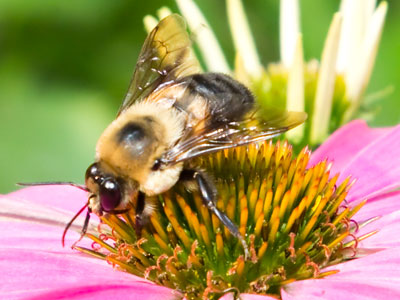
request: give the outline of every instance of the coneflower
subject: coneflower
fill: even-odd
[[[306,148],[296,157],[288,144],[253,146],[232,150],[202,159],[198,163],[214,172],[220,195],[218,204],[239,227],[251,250],[250,260],[244,260],[242,248],[220,223],[204,209],[196,196],[179,187],[155,200],[155,211],[138,241],[132,228],[132,214],[107,217],[97,227],[95,219],[91,220],[90,239],[85,238],[78,244],[79,250],[94,255],[97,259],[61,246],[61,236],[65,225],[87,199],[86,193],[76,188],[63,186],[31,187],[0,197],[1,269],[1,296],[8,299],[49,299],[66,298],[95,299],[102,298],[125,299],[166,299],[212,297],[233,293],[247,300],[261,298],[304,299],[312,297],[323,299],[364,299],[368,296],[379,299],[400,297],[400,213],[400,152],[400,127],[381,129],[369,129],[362,121],[355,121],[336,132],[311,155]],[[72,228],[79,233],[67,235],[67,245],[72,245],[78,238],[83,218],[79,218]],[[358,180],[350,187],[352,180],[347,179],[350,175]],[[104,260],[118,269],[128,272],[113,270]],[[158,283],[153,284],[146,278]]]
[[[248,260],[244,258],[242,246],[206,207],[198,194],[187,192],[183,186],[179,186],[168,192],[148,200],[157,208],[151,216],[141,238],[136,239],[134,225],[135,208],[120,216],[108,215],[102,218],[102,222],[108,226],[98,226],[99,235],[88,235],[94,242],[93,249],[76,246],[78,250],[104,259],[120,269],[179,291],[189,299],[206,298],[217,298],[228,291],[235,291],[242,293],[272,294],[279,296],[281,287],[293,281],[328,276],[336,271],[324,272],[323,268],[353,258],[357,253],[357,243],[374,232],[356,237],[355,233],[362,224],[352,221],[353,215],[363,206],[364,202],[352,207],[345,200],[352,183],[349,177],[338,185],[337,181],[339,174],[330,174],[330,163],[324,160],[309,168],[310,151],[305,147],[296,158],[289,144],[265,142],[228,150],[200,158],[197,164],[213,175],[218,187],[218,208],[237,224],[242,235],[246,238],[251,254]]]

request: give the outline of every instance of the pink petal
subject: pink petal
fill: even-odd
[[[0,279],[1,284],[0,299],[115,299],[175,299],[177,295],[175,291],[156,285],[135,276],[115,270],[104,261],[88,257],[68,248],[61,248],[61,237],[64,227],[52,226],[42,222],[36,223],[23,221],[3,215],[0,219],[0,235],[2,241],[0,245]],[[19,198],[15,196],[10,199],[8,195],[0,197],[1,213],[15,205],[29,203],[25,208],[36,212],[53,212],[47,208],[39,207],[34,203]],[[71,244],[80,236],[72,231],[67,237],[67,244]],[[90,248],[91,242],[86,238],[79,244]],[[55,215],[63,215],[59,213],[54,210]]]
[[[0,298],[5,299],[142,299],[176,299],[177,294],[172,290],[156,285],[132,275],[111,269],[104,261],[97,260],[74,254],[63,254],[47,251],[18,249],[13,251],[5,249],[0,249],[0,263],[2,288],[0,292]]]
[[[62,249],[61,238],[65,223],[65,219],[69,221],[74,214],[87,200],[87,194],[71,187],[59,186],[43,186],[23,189],[6,196],[0,196],[0,234],[1,238],[0,251],[0,275],[1,288],[0,293],[0,299],[132,299],[176,299],[177,295],[175,291],[159,286],[135,276],[115,270],[104,261],[88,257],[67,247]],[[71,245],[80,235],[71,231],[67,236],[66,245]],[[85,238],[80,245],[90,247],[91,242]],[[59,207],[53,209],[52,205]]]
[[[357,178],[357,182],[350,191],[348,197],[348,201],[360,200],[373,197],[400,186],[400,126],[392,128],[376,129],[369,129],[364,121],[353,121],[335,132],[324,144],[320,146],[312,156],[309,164],[312,165],[324,158],[328,158],[334,162],[332,169],[332,174],[340,172],[340,176],[339,181],[349,176]]]
[[[30,201],[42,206],[47,207],[55,208],[70,211],[76,213],[88,200],[87,192],[81,190],[75,187],[62,185],[49,185],[45,186],[34,186],[20,189],[7,195],[8,198],[16,199],[24,201]]]
[[[44,224],[27,222],[23,222],[16,220],[10,220],[0,221],[1,230],[0,230],[2,242],[0,248],[1,249],[10,249],[11,252],[15,249],[46,250],[69,254],[74,253],[69,246],[79,239],[80,235],[79,233],[72,231],[68,232],[65,242],[67,247],[62,248],[61,240],[64,229],[63,227],[51,226]],[[79,244],[83,246],[90,247],[91,243],[89,239],[85,239]]]
[[[336,131],[320,146],[312,154],[310,161],[310,166],[314,165],[319,162],[327,158],[333,161],[332,172],[334,174],[341,171],[355,155],[357,153],[369,144],[392,129],[390,128],[381,128],[373,129],[369,128],[365,121],[361,120],[355,120],[342,127]]]
[[[36,188],[37,187],[20,190],[26,195],[20,196],[15,193],[5,196],[0,196],[0,220],[7,221],[5,226],[18,220],[23,222],[18,222],[14,230],[11,226],[5,233],[13,236],[18,237],[21,232],[25,232],[28,235],[32,236],[33,240],[38,238],[37,234],[41,235],[42,233],[41,229],[47,232],[56,231],[58,236],[58,242],[61,243],[61,238],[65,228],[75,214],[76,212],[67,211],[36,203],[46,197],[40,197],[33,193],[32,201],[29,200],[29,192],[35,192],[38,190],[46,190],[44,187]],[[80,235],[76,234],[74,236],[73,231],[80,232],[84,222],[84,217],[82,215],[74,221],[66,237],[73,237],[76,241]],[[93,215],[90,221],[88,232],[94,233],[93,232],[98,223],[98,218]],[[46,191],[43,195],[51,193]],[[45,227],[41,227],[37,224],[41,224]],[[82,200],[75,196],[75,199]],[[17,227],[20,231],[16,232]]]
[[[270,299],[275,300],[278,298],[266,295],[250,294],[240,294],[240,299],[245,300],[266,300]],[[230,294],[226,294],[222,297],[218,299],[220,300],[234,300],[234,294],[232,293],[228,293]]]
[[[380,249],[400,247],[400,211],[397,211],[385,216],[370,224],[361,229],[357,236],[361,236],[368,233],[378,230],[377,233],[360,242],[358,248],[370,248]]]
[[[354,215],[353,219],[360,222],[378,216],[383,216],[387,214],[391,213],[395,211],[400,211],[400,191],[397,191],[385,194],[367,200],[367,203]]]
[[[360,229],[356,234],[357,238],[358,237],[377,231],[375,234],[367,238],[359,243],[359,248],[370,248],[380,249],[400,247],[400,210],[396,210],[386,214],[374,221],[367,224]]]
[[[356,232],[356,236],[360,237],[366,234],[377,231],[374,235],[359,243],[359,248],[387,248],[400,247],[400,235],[397,233],[400,232],[400,191],[397,191],[373,198],[368,200],[362,209],[352,218],[361,225],[366,221],[371,220],[371,218],[377,217],[378,219],[368,223],[360,228],[359,232]]]
[[[386,134],[377,139],[362,150],[351,160],[341,173],[341,178],[345,178],[351,175],[353,178],[357,178],[357,181],[350,191],[348,197],[349,201],[373,197],[396,188],[400,187],[400,126],[397,126]]]
[[[283,300],[302,299],[352,299],[356,300],[361,299],[400,299],[400,248],[395,248],[382,251],[365,257],[340,264],[326,269],[339,270],[340,272],[322,279],[298,281],[285,286],[281,291]]]

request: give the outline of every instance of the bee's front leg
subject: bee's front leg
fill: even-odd
[[[136,238],[139,239],[141,238],[141,233],[144,223],[143,218],[143,214],[145,206],[145,195],[143,192],[139,191],[137,201],[135,215],[135,228]]]
[[[215,186],[213,182],[208,177],[205,173],[199,170],[187,169],[182,171],[180,177],[180,181],[195,181],[198,187],[199,192],[202,198],[203,202],[212,213],[216,215],[221,222],[226,226],[232,235],[239,239],[244,249],[245,255],[245,259],[249,258],[249,252],[247,244],[245,240],[239,231],[237,226],[229,219],[227,215],[219,210],[216,206],[216,199],[217,191]]]

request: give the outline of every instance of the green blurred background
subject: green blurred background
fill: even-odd
[[[48,0],[0,0],[0,193],[6,193],[16,189],[15,182],[59,180],[83,182],[84,172],[93,159],[96,141],[103,130],[113,119],[127,89],[140,48],[146,35],[142,23],[143,16],[155,13],[160,6],[166,5],[177,11],[174,1],[72,0],[68,1]],[[389,9],[377,60],[367,95],[380,94],[380,100],[373,105],[377,116],[368,123],[375,126],[388,126],[400,122],[399,90],[394,88],[400,86],[400,0],[389,1]],[[279,0],[254,0],[245,2],[245,6],[263,63],[279,60],[278,26]],[[319,57],[332,15],[339,8],[339,1],[301,0],[301,19],[306,59]],[[197,1],[216,33],[230,62],[234,55],[231,37],[228,33],[225,2],[221,0],[203,0]]]

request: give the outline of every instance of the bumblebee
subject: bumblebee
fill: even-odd
[[[286,112],[264,121],[258,117],[264,115],[257,106],[251,92],[242,84],[227,75],[218,73],[203,73],[191,47],[192,43],[182,17],[174,14],[165,18],[150,32],[143,45],[128,92],[119,110],[117,117],[105,130],[97,142],[95,162],[86,170],[84,190],[89,191],[88,212],[85,224],[82,230],[82,236],[85,234],[91,212],[97,215],[122,213],[129,209],[134,199],[136,203],[135,229],[139,237],[144,221],[144,216],[151,213],[151,207],[146,204],[146,196],[153,196],[167,191],[178,182],[183,182],[197,189],[205,205],[229,230],[242,244],[247,257],[248,248],[236,225],[222,212],[216,206],[217,192],[214,183],[206,173],[192,165],[191,160],[195,157],[272,138],[302,123],[307,118],[305,113]],[[73,223],[75,216],[66,229]]]

